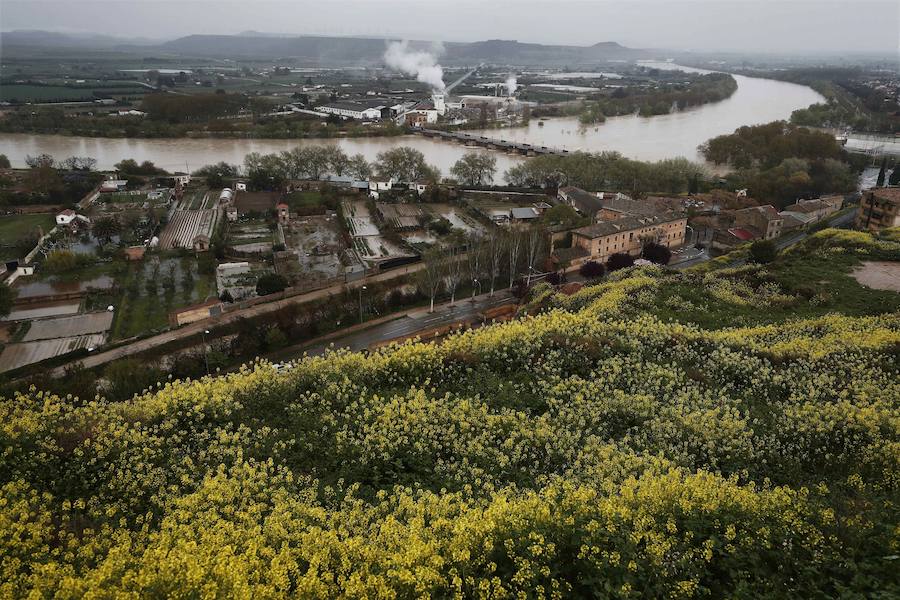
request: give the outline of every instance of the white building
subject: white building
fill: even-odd
[[[373,105],[365,103],[346,101],[338,101],[318,106],[315,109],[323,113],[332,114],[346,118],[361,120],[377,120],[381,118],[383,109],[388,107],[383,104],[377,104]]]
[[[74,221],[76,217],[76,213],[71,209],[67,209],[56,215],[56,224],[62,226],[68,226]]]
[[[432,97],[433,106],[439,115],[444,115],[447,109],[445,95],[443,94],[433,94]]]

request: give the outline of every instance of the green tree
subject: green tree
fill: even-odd
[[[451,174],[459,182],[464,185],[475,186],[480,186],[492,183],[496,170],[496,157],[486,152],[468,152],[454,164],[451,169]]]
[[[0,317],[4,317],[10,314],[16,295],[16,291],[4,283],[0,282]]]
[[[900,185],[900,162],[894,166],[888,179],[888,184],[891,186],[896,186]]]
[[[583,217],[573,208],[566,204],[560,204],[548,209],[543,212],[540,218],[540,222],[545,225],[554,225],[573,226],[585,223],[590,220]]]
[[[440,178],[440,171],[427,163],[422,152],[409,147],[399,147],[380,152],[377,156],[374,168],[380,178],[385,179],[393,178],[398,181],[408,182],[422,180],[437,182]]]
[[[606,269],[603,264],[595,261],[586,261],[579,269],[579,274],[588,279],[595,279],[603,277],[606,271]]]
[[[142,360],[125,358],[115,361],[106,366],[103,372],[103,378],[106,382],[105,391],[108,398],[114,400],[125,400],[130,398],[135,394],[151,388],[162,379],[162,372],[152,364]]]
[[[365,158],[362,154],[356,154],[351,157],[350,156],[346,170],[348,175],[358,180],[367,180],[371,178],[372,170],[370,163]]]
[[[70,271],[76,269],[81,262],[79,255],[69,250],[54,250],[47,254],[42,266],[45,271],[52,273],[61,273]]]
[[[883,187],[885,182],[887,162],[886,156],[882,161],[880,167],[879,174],[878,172],[876,183],[876,187]]]
[[[224,187],[226,178],[233,178],[238,176],[239,171],[237,166],[223,161],[215,164],[205,166],[193,172],[192,176],[205,178],[207,185],[211,188],[215,189]]]
[[[11,164],[8,158],[5,154],[0,154],[0,168],[7,169],[11,168]]]
[[[121,227],[119,220],[114,216],[97,218],[94,222],[92,228],[92,232],[95,238],[103,244],[108,244],[114,236],[120,233]]]
[[[284,332],[277,326],[271,326],[266,333],[265,338],[266,348],[273,349],[280,348],[286,345],[288,341],[288,339]]]
[[[766,264],[775,260],[778,251],[775,243],[771,240],[759,240],[752,243],[750,247],[750,259],[754,262],[761,264]]]
[[[655,243],[647,243],[642,249],[642,257],[647,260],[656,264],[667,265],[671,259],[672,252],[665,246]]]
[[[288,285],[287,280],[281,275],[274,273],[266,273],[258,278],[256,288],[256,295],[263,296],[283,291]]]
[[[606,266],[607,270],[611,272],[614,271],[632,266],[634,263],[634,259],[629,253],[614,253],[607,259]]]

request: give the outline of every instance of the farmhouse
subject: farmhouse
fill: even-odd
[[[56,215],[56,224],[62,226],[68,226],[72,224],[76,217],[75,211],[71,209],[66,209]]]

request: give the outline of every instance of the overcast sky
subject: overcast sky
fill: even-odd
[[[451,41],[470,41],[497,38],[548,43],[587,45],[602,41],[615,41],[632,47],[736,51],[810,53],[853,51],[897,54],[900,47],[900,1],[728,0],[557,0],[332,0],[276,2],[265,0],[222,1],[218,0],[0,0],[0,30],[37,29],[148,37],[168,39],[194,33],[232,34],[248,30],[278,33],[372,36]]]

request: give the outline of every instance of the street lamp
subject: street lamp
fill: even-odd
[[[363,321],[363,311],[362,296],[362,292],[367,289],[367,285],[363,285],[358,288],[359,292],[359,320],[361,324]]]
[[[208,358],[208,349],[206,341],[206,335],[210,334],[210,330],[206,329],[203,332],[203,336],[204,358],[205,362],[206,374],[208,375],[210,374]]]

